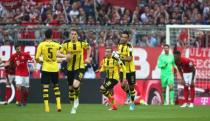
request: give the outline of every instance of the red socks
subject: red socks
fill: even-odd
[[[23,95],[23,103],[26,104],[27,103],[28,93],[28,92],[25,88],[22,93]]]
[[[21,89],[17,89],[16,87],[16,103],[17,101],[20,105],[21,101]]]
[[[6,86],[5,95],[5,101],[9,102],[8,101],[11,95],[11,87],[10,86]]]
[[[188,103],[189,92],[190,92],[190,96],[191,98],[190,103],[193,103],[194,101],[195,93],[195,89],[194,85],[191,85],[190,87],[190,91],[189,88],[188,90],[189,86],[184,86],[184,93],[185,103]]]
[[[184,86],[184,99],[185,101],[183,102],[188,103],[189,92],[188,87],[189,86]]]
[[[193,103],[194,101],[195,93],[195,89],[194,85],[191,85],[190,88],[191,100],[190,102]]]

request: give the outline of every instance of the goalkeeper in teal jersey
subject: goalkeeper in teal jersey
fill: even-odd
[[[164,104],[167,104],[166,101],[167,103],[166,99],[167,101],[166,90],[167,86],[169,87],[169,91],[170,103],[172,105],[174,105],[174,85],[173,87],[174,83],[174,70],[173,72],[175,65],[174,58],[173,54],[169,53],[169,45],[165,44],[163,50],[164,48],[164,53],[161,54],[158,59],[158,68],[162,69],[161,70],[161,81],[163,94],[164,100]]]

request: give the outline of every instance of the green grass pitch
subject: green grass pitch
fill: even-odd
[[[119,109],[116,111],[108,111],[108,107],[104,106],[105,105],[93,104],[81,104],[78,109],[77,114],[71,115],[70,112],[71,105],[69,104],[63,104],[62,107],[62,112],[56,112],[55,104],[51,104],[51,110],[49,113],[45,113],[43,109],[43,104],[29,104],[25,107],[18,107],[14,104],[9,104],[11,105],[0,105],[0,121],[210,121],[210,107],[206,106],[201,106],[195,107],[191,109],[187,108],[181,108],[178,106],[142,106],[138,105],[135,111],[129,111],[129,106],[119,106]]]

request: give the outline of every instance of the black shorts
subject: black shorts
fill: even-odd
[[[75,79],[79,81],[81,81],[82,77],[83,79],[84,73],[84,69],[79,69],[77,70],[71,71],[67,71],[68,84],[71,85],[73,85],[74,78]]]
[[[41,78],[41,83],[44,84],[50,84],[51,81],[53,84],[57,84],[58,82],[58,72],[50,72],[42,71]]]
[[[136,77],[135,72],[129,72],[131,73],[126,73],[126,78],[128,82],[129,85],[134,85],[136,82]],[[123,79],[123,72],[120,72],[120,80],[122,83]]]
[[[113,89],[113,87],[119,82],[117,80],[113,79],[106,79],[103,85],[105,88],[106,89],[111,90],[109,89]]]

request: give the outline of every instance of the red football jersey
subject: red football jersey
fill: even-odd
[[[32,58],[29,54],[29,53],[22,52],[20,53],[16,53],[11,56],[10,61],[14,62],[16,67],[15,72],[16,72],[15,75],[20,76],[29,76],[28,61],[31,60],[32,60]]]
[[[6,76],[7,75],[15,75],[15,71],[16,67],[15,69],[15,64],[11,64],[5,67]]]
[[[176,63],[177,66],[181,67],[181,69],[182,69],[184,73],[192,72],[192,66],[194,66],[194,65],[193,61],[188,58],[182,57],[181,58],[181,62],[180,63]]]

